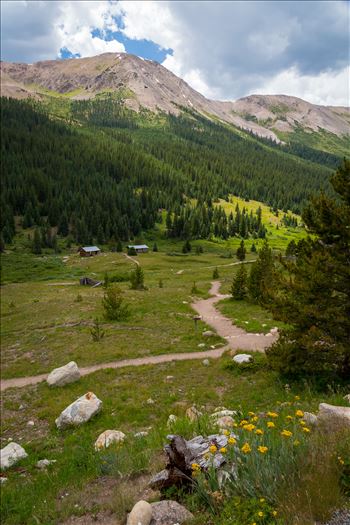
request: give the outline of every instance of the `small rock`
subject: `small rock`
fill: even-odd
[[[151,521],[152,517],[152,508],[150,504],[146,501],[140,500],[135,505],[128,516],[127,525],[149,525]]]
[[[205,343],[199,343],[197,346],[200,348],[202,348],[206,346]]]
[[[265,337],[271,337],[274,335],[270,332],[269,332],[265,334]]]
[[[102,433],[99,436],[96,441],[94,446],[96,451],[100,450],[104,448],[108,448],[112,443],[123,443],[124,440],[126,436],[123,432],[116,430],[107,430]]]
[[[189,420],[193,422],[199,419],[203,414],[194,406],[192,406],[186,410],[186,416]]]
[[[44,460],[39,460],[36,464],[36,468],[42,470],[48,467],[48,466],[57,462],[57,460],[53,460],[43,459]]]
[[[169,415],[167,422],[167,426],[170,427],[171,427],[173,423],[174,424],[177,420],[178,419],[176,415],[173,414]]]
[[[151,504],[152,510],[152,516],[151,525],[180,525],[186,521],[192,519],[193,515],[184,507],[175,501],[167,500],[162,500],[164,501],[156,502]]]
[[[348,394],[344,396],[343,399],[346,400],[350,405],[350,394]]]
[[[102,402],[93,392],[88,392],[63,410],[59,417],[55,421],[57,428],[62,429],[71,426],[76,426],[85,423],[92,417],[101,411],[102,407]]]
[[[317,423],[317,417],[315,414],[308,412],[304,412],[304,414],[303,418],[306,423],[310,426],[315,426]]]
[[[29,427],[35,426],[35,422],[31,420],[27,422],[27,426],[31,426]]]
[[[203,365],[205,366],[209,366],[210,362],[209,363],[209,359],[204,359],[202,362]]]
[[[318,420],[325,423],[340,426],[350,427],[350,408],[346,407],[329,405],[330,404],[322,403],[319,406]]]
[[[147,399],[146,403],[150,405],[154,404],[155,402],[152,398],[148,398],[150,399]]]
[[[0,467],[2,470],[10,467],[15,464],[22,459],[26,458],[28,455],[24,449],[18,444],[14,442],[11,442],[0,451]]]
[[[49,386],[55,386],[59,387],[76,381],[80,379],[80,372],[77,365],[74,361],[68,362],[68,364],[56,369],[52,370],[52,371],[47,378],[47,382]]]
[[[277,327],[273,327],[270,331],[270,333],[274,335],[278,333],[278,329]]]
[[[166,381],[170,381],[169,382],[173,380],[174,378],[175,377],[171,375],[167,375],[169,376],[166,376]]]
[[[146,437],[150,434],[149,433],[148,431],[141,431],[134,434],[135,439],[136,438],[141,438]]]
[[[233,361],[239,364],[251,362],[253,358],[251,355],[247,354],[238,354],[233,357]]]
[[[211,337],[215,335],[215,333],[213,331],[209,330],[205,331],[204,331],[202,335],[205,337]]]

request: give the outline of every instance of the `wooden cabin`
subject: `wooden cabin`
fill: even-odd
[[[133,249],[135,249],[136,253],[147,253],[149,249],[150,248],[146,245],[144,244],[142,245],[129,245],[127,246],[128,250]]]
[[[99,254],[101,250],[96,246],[89,246],[85,247],[80,247],[78,250],[79,253],[81,257],[85,257],[94,256]]]

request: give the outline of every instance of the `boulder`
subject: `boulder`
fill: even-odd
[[[215,333],[213,331],[209,330],[205,331],[204,331],[202,335],[205,337],[211,337],[215,335]]]
[[[77,365],[73,360],[67,364],[59,368],[54,369],[47,378],[47,382],[49,386],[55,386],[59,387],[67,384],[72,383],[80,379],[80,372]]]
[[[26,458],[28,455],[24,449],[18,444],[14,442],[11,442],[0,451],[0,465],[1,471],[8,468],[15,464],[22,459]]]
[[[319,421],[326,424],[338,425],[337,426],[350,428],[350,407],[336,406],[330,405],[322,402],[319,406],[318,422]]]
[[[307,425],[311,426],[315,426],[317,423],[317,417],[315,414],[308,412],[304,412],[303,420],[305,421]]]
[[[64,409],[55,422],[58,429],[63,429],[70,426],[78,426],[88,421],[92,417],[101,411],[102,407],[102,402],[93,392],[88,392]]]
[[[124,440],[126,436],[123,432],[116,430],[107,430],[102,433],[99,436],[96,441],[94,446],[96,451],[100,450],[104,448],[108,448],[111,444],[116,443],[123,443]]]
[[[233,361],[238,364],[247,363],[251,362],[253,358],[251,355],[247,354],[238,354],[233,357]]]
[[[192,422],[193,422],[199,419],[203,414],[194,406],[192,406],[186,410],[186,417]]]
[[[152,510],[152,516],[151,525],[173,525],[177,524],[180,525],[184,522],[193,518],[193,515],[186,508],[175,501],[169,500],[162,500],[164,501],[156,502],[151,504]]]
[[[127,525],[149,525],[151,521],[152,517],[152,508],[150,504],[143,500],[141,500],[135,504],[135,505],[128,516]]]

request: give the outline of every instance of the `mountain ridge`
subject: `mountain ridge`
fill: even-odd
[[[234,101],[220,101],[208,99],[192,88],[183,80],[157,62],[124,53],[106,53],[92,57],[60,60],[39,61],[33,64],[1,62],[1,81],[2,95],[12,98],[26,98],[33,97],[40,100],[46,95],[54,94],[76,100],[92,99],[106,92],[120,92],[124,105],[137,112],[143,107],[155,112],[162,111],[179,115],[181,106],[196,110],[209,118],[214,118],[251,132],[259,136],[282,142],[279,134],[290,133],[299,128],[309,133],[324,130],[339,137],[349,134],[350,124],[350,108],[344,107],[315,105],[298,98],[285,95],[250,95]]]

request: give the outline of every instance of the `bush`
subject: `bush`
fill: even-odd
[[[213,272],[213,274],[212,278],[214,279],[218,279],[219,277],[219,272],[217,267],[216,267]]]
[[[124,320],[128,318],[130,314],[128,305],[124,301],[121,290],[119,288],[110,286],[106,290],[104,296],[102,300],[102,305],[104,309],[104,316],[106,320],[116,321],[120,321]]]
[[[133,247],[129,248],[128,249],[127,255],[128,254],[130,256],[137,256],[137,253],[135,248]]]
[[[130,279],[131,285],[131,289],[138,290],[144,290],[146,289],[144,283],[144,273],[140,265],[136,265],[135,271],[131,273]]]
[[[94,321],[94,324],[90,331],[90,333],[94,342],[98,342],[104,338],[105,333],[101,326],[100,322],[98,318],[97,317]]]

